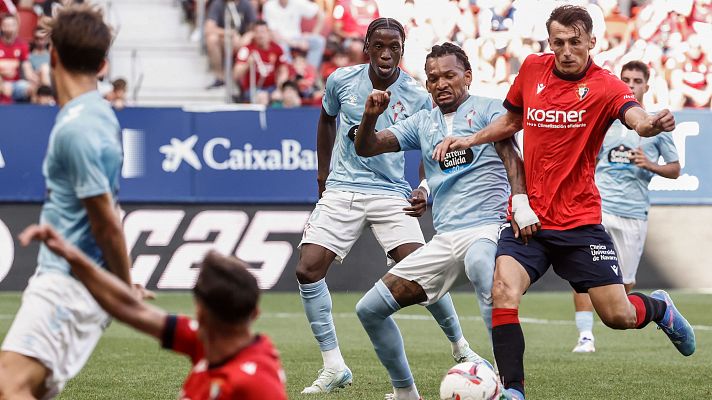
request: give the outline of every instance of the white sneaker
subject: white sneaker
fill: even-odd
[[[312,384],[312,385],[303,389],[302,394],[326,393],[335,392],[352,384],[353,379],[352,374],[349,368],[347,366],[342,370],[337,370],[329,368],[323,368],[319,370],[319,376]]]
[[[453,351],[453,356],[454,360],[458,363],[469,362],[477,362],[482,359],[479,355],[470,348],[468,343],[468,345],[459,348],[457,351]]]
[[[593,337],[589,338],[587,337],[583,337],[579,339],[577,344],[571,352],[578,353],[591,353],[595,352],[594,339]]]

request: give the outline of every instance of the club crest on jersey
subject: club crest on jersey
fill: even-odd
[[[472,127],[472,122],[473,118],[476,113],[477,112],[473,109],[471,109],[466,115],[466,119],[470,128]]]
[[[576,90],[576,94],[579,100],[579,101],[583,100],[588,93],[589,93],[589,89],[586,85],[585,83],[583,84],[579,84]]]
[[[401,101],[399,100],[392,106],[391,107],[393,111],[393,120],[395,123],[398,119],[399,114],[403,114],[405,112],[405,108]]]

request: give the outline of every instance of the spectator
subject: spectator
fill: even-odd
[[[207,87],[209,89],[220,87],[225,84],[224,57],[224,39],[225,17],[226,1],[234,1],[232,0],[212,0],[206,15],[204,30],[205,41],[211,70],[215,78],[214,82]],[[250,26],[257,20],[256,12],[249,0],[235,0],[237,12],[241,20],[235,31],[233,38],[233,48],[238,49],[246,44],[250,42],[250,36],[245,34],[249,31]]]
[[[375,0],[338,0],[333,12],[334,24],[334,30],[337,35],[344,39],[364,38],[369,24],[375,19],[379,17],[378,7]]]
[[[6,14],[0,18],[0,97],[4,97],[4,102],[16,101],[21,102],[28,101],[31,95],[34,91],[34,84],[37,82],[37,78],[28,59],[29,55],[29,49],[27,43],[18,38],[18,20],[14,15]],[[26,79],[20,79],[23,75]]]
[[[283,48],[286,54],[290,54],[288,49],[299,49],[307,52],[307,61],[316,68],[320,66],[324,52],[326,40],[320,33],[324,22],[324,14],[316,3],[305,0],[268,0],[263,6],[263,17],[274,34],[276,40]],[[304,33],[301,29],[302,18],[310,19],[316,17],[317,19],[311,33]]]
[[[38,88],[34,97],[32,101],[33,104],[53,106],[57,104],[56,103],[53,92],[51,86],[43,85]]]
[[[11,14],[15,14],[17,13],[17,9],[13,1],[9,0],[0,0],[0,14],[4,14],[7,13]]]
[[[317,88],[316,89],[317,70],[313,65],[309,64],[305,57],[305,52],[297,50],[298,51],[293,51],[292,76],[297,85],[302,98],[311,98],[314,94]]]
[[[113,108],[120,110],[126,107],[128,102],[127,99],[127,83],[125,79],[119,78],[111,82],[112,90],[103,97],[110,102]]]
[[[54,14],[55,10],[61,7],[67,6],[71,4],[76,4],[83,3],[83,0],[46,0],[42,3],[41,8],[42,12],[45,16],[50,17]]]
[[[237,53],[235,66],[233,72],[233,77],[240,87],[242,92],[242,99],[247,101],[251,88],[250,68],[254,69],[254,88],[258,90],[264,90],[269,93],[273,91],[288,78],[289,71],[282,48],[272,40],[271,33],[265,21],[259,20],[252,26],[252,40],[250,44],[239,49]]]
[[[273,92],[271,107],[278,108],[296,108],[302,106],[302,99],[299,92],[299,88],[296,82],[292,81],[285,81],[281,86],[279,91]]]
[[[33,70],[37,74],[40,85],[51,85],[50,78],[50,64],[49,41],[47,33],[41,28],[37,27],[34,33],[34,39],[30,46],[30,53],[28,58]]]

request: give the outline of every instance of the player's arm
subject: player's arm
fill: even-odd
[[[367,98],[362,119],[357,132],[355,140],[355,150],[358,155],[364,157],[369,157],[389,152],[396,152],[400,151],[400,145],[395,135],[387,129],[375,133],[375,126],[378,118],[385,110],[388,106],[390,99],[390,92],[384,91],[374,90]]]
[[[631,159],[636,166],[650,171],[665,178],[676,179],[680,176],[681,167],[678,161],[671,162],[661,165],[647,158],[647,157],[641,147],[632,151]]]
[[[56,254],[66,259],[72,268],[72,272],[85,286],[103,309],[115,318],[145,333],[160,339],[163,332],[166,319],[166,312],[144,302],[123,282],[116,276],[95,265],[85,254],[74,246],[68,243],[49,225],[31,225],[22,232],[19,238],[22,245],[27,246],[31,240],[43,241],[48,248]]]
[[[106,193],[100,195],[82,199],[82,202],[87,212],[92,234],[97,244],[102,251],[104,260],[107,264],[109,270],[121,280],[126,283],[127,287],[131,287],[130,267],[131,265],[128,253],[123,230],[117,209],[110,194]]]
[[[625,111],[624,117],[626,125],[632,128],[642,137],[652,137],[664,131],[669,132],[675,129],[675,121],[674,116],[667,108],[653,115],[648,114],[642,107],[634,106]]]
[[[317,128],[317,153],[318,165],[317,178],[319,199],[325,189],[326,181],[328,177],[336,132],[336,116],[330,116],[322,106]]]
[[[419,173],[420,183],[418,187],[411,192],[411,196],[408,200],[411,205],[403,209],[408,216],[417,217],[421,217],[427,211],[427,200],[430,194],[430,190],[426,178],[424,165],[421,159],[419,166]]]
[[[439,144],[435,148],[432,158],[436,160],[443,161],[446,153],[455,150],[461,150],[485,143],[498,142],[511,137],[517,132],[522,129],[522,115],[508,110],[508,111],[481,130],[467,137],[458,137],[448,136]]]
[[[521,236],[525,244],[537,232],[541,229],[541,223],[529,204],[526,188],[526,183],[524,165],[522,160],[515,150],[513,138],[508,138],[495,143],[495,148],[504,165],[512,191],[512,214],[513,212],[512,227],[516,238]]]

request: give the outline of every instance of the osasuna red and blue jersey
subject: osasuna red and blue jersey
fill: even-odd
[[[193,365],[192,369],[185,381],[179,397],[180,400],[226,400],[230,399],[251,400],[261,400],[268,399],[287,400],[284,384],[285,378],[277,352],[270,341],[266,336],[258,335],[251,344],[224,362],[218,365],[210,365],[204,357],[204,349],[197,335],[197,322],[187,317],[171,315],[167,318],[163,338],[163,347],[190,356]]]
[[[534,54],[527,57],[504,102],[504,106],[511,112],[522,114],[524,135],[523,142],[527,191],[532,208],[540,218],[543,229],[563,230],[601,222],[601,199],[594,180],[596,158],[608,128],[617,117],[624,123],[624,113],[631,107],[639,105],[629,88],[619,79],[608,71],[597,66],[591,60],[583,72],[575,76],[561,74],[555,68],[555,58],[553,54]]]

